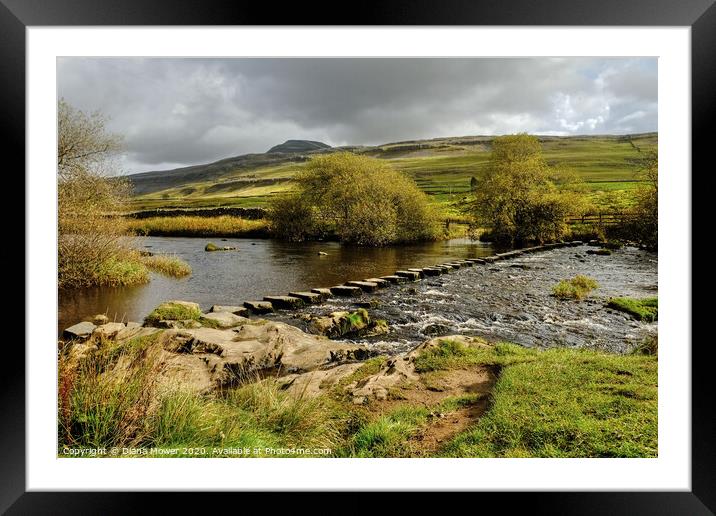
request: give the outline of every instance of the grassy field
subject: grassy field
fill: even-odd
[[[377,147],[361,147],[353,150],[385,160],[414,179],[420,188],[442,204],[454,205],[469,197],[471,176],[479,181],[489,160],[489,137],[465,137],[390,144]],[[196,175],[202,179],[193,180],[184,176],[173,184],[167,179],[167,187],[134,198],[131,209],[148,209],[162,207],[263,206],[274,196],[292,188],[292,176],[305,165],[304,158],[288,155],[283,163],[257,161],[254,167],[249,159],[233,170],[230,166],[207,179],[201,174]],[[597,204],[604,204],[617,198],[626,206],[630,203],[630,193],[637,185],[634,168],[630,161],[640,156],[637,148],[643,151],[656,149],[658,143],[656,132],[629,138],[614,136],[575,137],[541,137],[544,155],[549,164],[574,171],[584,182],[591,199]]]
[[[251,448],[250,456],[266,456],[266,449],[319,449],[308,456],[367,457],[657,457],[657,355],[649,354],[618,355],[575,349],[532,349],[510,344],[468,346],[447,337],[421,353],[414,362],[420,381],[393,389],[387,398],[356,405],[344,388],[379,371],[387,357],[374,357],[322,395],[313,398],[287,393],[276,378],[261,379],[217,395],[198,395],[182,390],[182,385],[157,391],[156,379],[161,372],[162,351],[156,334],[116,345],[104,343],[78,365],[65,357],[60,360],[59,389],[59,448],[162,447],[192,450],[189,455],[181,452],[176,456],[236,456],[226,449]],[[451,375],[469,375],[486,370],[495,371],[496,378],[489,391],[440,396],[440,381]],[[457,428],[453,420],[482,405],[483,411]],[[435,434],[440,425],[455,432]],[[440,440],[429,441],[430,436],[440,435]]]

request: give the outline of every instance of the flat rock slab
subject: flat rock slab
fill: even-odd
[[[67,328],[63,331],[63,336],[67,338],[82,339],[88,338],[92,334],[96,327],[94,323],[88,322],[81,322]]]
[[[466,260],[460,260],[456,263],[460,263],[463,266],[471,267],[475,265],[474,264],[472,261]]]
[[[290,292],[289,296],[297,298],[302,300],[303,302],[311,304],[317,304],[322,302],[324,298],[321,293],[311,292]]]
[[[484,264],[486,263],[485,260],[479,258],[473,258],[475,259],[470,259],[466,260],[469,261],[473,263],[474,264]]]
[[[410,269],[406,269],[410,272],[417,272],[420,278],[422,278],[425,276],[422,268],[408,268]]]
[[[363,281],[367,282],[376,283],[379,289],[380,288],[384,288],[389,286],[391,281],[379,278],[368,278]]]
[[[332,296],[331,290],[328,288],[315,288],[310,290],[312,293],[316,293],[322,296],[323,301],[324,300]]]
[[[406,282],[407,278],[401,276],[395,275],[386,275],[388,276],[383,276],[379,279],[382,279],[388,281],[393,284],[397,284]]]
[[[449,262],[445,264],[457,269],[461,268],[463,265],[463,264],[456,262]]]
[[[297,309],[302,307],[306,304],[303,300],[297,297],[289,296],[265,296],[264,301],[270,302],[275,308],[284,309]]]
[[[425,268],[423,269],[422,270],[424,275],[427,276],[438,276],[438,275],[442,274],[442,270],[437,268]]]
[[[494,262],[499,260],[500,259],[494,256],[488,256],[490,257],[485,257],[484,260],[487,263],[494,263]]]
[[[256,314],[260,314],[273,312],[274,310],[272,303],[265,301],[244,301],[244,306],[252,312]]]
[[[249,319],[245,317],[239,316],[227,311],[222,311],[220,312],[212,312],[203,314],[202,318],[209,321],[220,328],[230,328],[238,326],[249,321]],[[244,309],[247,313],[248,309]]]
[[[354,286],[341,285],[339,286],[335,286],[330,288],[331,293],[334,295],[339,296],[356,297],[361,295],[363,291],[360,287]]]
[[[244,316],[248,315],[248,309],[244,307],[240,306],[226,305],[213,305],[209,311],[210,313],[225,312],[231,313],[238,316]]]
[[[439,264],[432,266],[433,269],[438,269],[440,270],[442,274],[446,274],[453,270],[453,268],[452,267]]]
[[[350,281],[345,284],[349,286],[357,287],[366,292],[374,292],[378,288],[378,284],[376,283],[364,281]]]
[[[395,271],[395,276],[400,276],[408,278],[408,279],[417,280],[420,278],[420,274],[417,272],[405,270]]]

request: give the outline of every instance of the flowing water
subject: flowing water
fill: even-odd
[[[614,296],[648,297],[657,295],[657,255],[630,247],[619,249],[610,256],[587,255],[588,245],[545,251],[491,264],[459,269],[447,274],[380,290],[372,294],[364,294],[361,300],[376,299],[380,306],[369,310],[372,317],[387,320],[392,330],[387,335],[359,340],[378,351],[402,351],[430,337],[459,333],[514,342],[529,346],[585,346],[622,352],[656,331],[656,324],[641,323],[624,314],[604,307],[606,298]],[[236,251],[204,252],[205,238],[143,237],[136,242],[139,247],[157,253],[173,253],[186,261],[194,268],[191,277],[177,280],[154,275],[150,284],[134,287],[93,289],[59,293],[58,330],[98,313],[107,313],[111,319],[140,321],[157,305],[166,300],[180,299],[198,302],[205,311],[213,304],[231,305],[291,291],[333,286],[348,281],[390,274],[399,269],[428,266],[454,259],[487,256],[499,251],[486,244],[463,239],[378,249],[346,246],[331,242],[290,243],[267,240],[237,239],[215,240],[216,244],[239,247]],[[595,278],[600,286],[588,299],[581,301],[562,301],[550,295],[553,284],[581,273]],[[355,309],[356,299],[332,298],[323,304],[308,307],[300,312],[324,315],[337,310]],[[294,312],[281,311],[268,317],[304,328],[306,323]]]
[[[525,255],[514,259],[457,270],[447,274],[380,290],[373,294],[364,294],[364,299],[375,298],[380,304],[369,311],[372,317],[386,319],[392,328],[388,335],[358,340],[379,351],[406,350],[425,340],[439,335],[460,334],[481,336],[493,341],[509,341],[528,346],[583,346],[619,352],[627,351],[657,330],[656,323],[649,324],[636,321],[624,313],[605,308],[606,298],[621,296],[646,297],[657,295],[657,256],[634,248],[624,248],[607,257],[587,254],[588,246],[565,248]],[[550,295],[552,286],[561,280],[582,274],[595,278],[600,286],[584,301],[560,300]],[[327,304],[312,307],[308,310],[317,314],[326,314],[332,311],[354,309],[354,300],[333,297]],[[272,316],[301,327],[307,324],[287,311]]]

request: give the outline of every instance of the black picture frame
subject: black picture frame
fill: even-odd
[[[335,3],[313,2],[308,10],[304,3],[266,3],[207,0],[0,0],[0,96],[2,100],[4,137],[0,142],[5,157],[11,157],[17,171],[25,168],[25,29],[29,26],[185,25],[459,25],[640,26],[691,26],[692,61],[692,169],[705,168],[714,139],[714,106],[716,100],[716,7],[713,0],[512,0],[495,1],[447,0],[432,2],[427,0],[357,1],[343,15]],[[692,348],[692,486],[691,492],[480,493],[483,501],[509,501],[528,504],[531,512],[558,514],[712,514],[716,509],[716,436],[711,367],[707,355],[712,343],[694,341]],[[0,379],[0,397],[2,401],[0,510],[12,514],[85,514],[142,513],[152,509],[147,493],[107,493],[25,492],[25,372],[24,355],[13,355],[13,367],[4,367]],[[184,510],[207,505],[205,499],[185,493],[173,493],[161,502],[171,505],[178,502]],[[222,503],[225,495],[213,494],[211,505]],[[24,184],[19,180],[18,191],[24,192]],[[692,343],[670,343],[686,347]],[[25,268],[26,277],[33,272]]]

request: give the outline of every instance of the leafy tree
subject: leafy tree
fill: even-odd
[[[541,242],[559,239],[568,233],[567,216],[582,211],[582,197],[579,193],[578,182],[575,175],[549,167],[543,157],[539,141],[536,137],[525,134],[496,137],[493,142],[491,157],[474,204],[474,212],[481,224],[489,229],[492,240],[517,246],[529,241]]]
[[[435,210],[424,193],[419,190],[413,181],[379,160],[346,152],[314,157],[296,177],[296,189],[287,196],[275,200],[269,208],[269,219],[274,233],[290,240],[303,240],[336,235],[341,241],[364,245],[377,246],[391,243],[435,239],[439,232]]]

